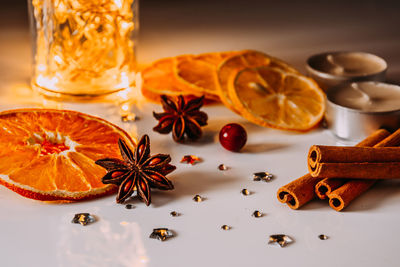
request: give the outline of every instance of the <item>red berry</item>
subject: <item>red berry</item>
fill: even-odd
[[[220,131],[219,136],[219,140],[222,146],[226,149],[230,151],[238,152],[246,143],[247,139],[247,134],[245,129],[240,125],[235,123],[231,123],[224,126]]]

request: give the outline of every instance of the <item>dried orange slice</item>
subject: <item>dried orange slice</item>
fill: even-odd
[[[218,83],[218,89],[217,91],[221,101],[226,106],[235,112],[240,113],[234,106],[230,96],[229,97],[228,83],[229,79],[234,76],[241,70],[245,68],[251,68],[265,66],[269,66],[278,68],[284,70],[288,72],[298,73],[298,71],[283,61],[273,57],[261,52],[250,50],[246,50],[241,53],[227,58],[222,62],[220,64],[217,69]]]
[[[191,59],[182,59],[177,62],[176,67],[176,72],[177,77],[180,82],[188,87],[188,90],[194,94],[203,94],[209,98],[214,98],[218,99],[218,96],[216,95],[217,81],[215,71],[215,67],[211,64],[207,62],[199,60]]]
[[[186,88],[179,84],[174,75],[173,71],[173,67],[175,63],[176,59],[174,58],[165,58],[156,61],[142,71],[142,77],[143,81],[142,92],[145,97],[155,102],[160,102],[160,95],[164,94],[172,96],[185,95],[192,94],[187,92]]]
[[[241,52],[235,51],[228,51],[226,52],[219,52],[205,53],[194,56],[191,57],[195,60],[197,60],[202,61],[210,64],[214,66],[214,67],[218,67],[224,60],[235,55],[239,54]]]
[[[194,56],[188,56],[178,57],[175,66],[174,73],[179,81],[186,86],[187,90],[195,94],[202,94],[209,98],[216,99],[220,99],[217,91],[218,85],[218,80],[216,74],[218,65],[225,60],[225,59],[237,54],[238,52],[231,51],[233,52],[224,52],[206,53]]]
[[[101,182],[101,178],[105,175],[105,170],[94,163],[96,160],[107,157],[120,157],[118,145],[118,139],[122,139],[133,148],[135,144],[127,133],[120,128],[102,119],[74,111],[43,109],[22,109],[18,110],[0,112],[0,183],[19,194],[29,198],[46,201],[61,200],[73,201],[93,198],[114,192],[117,188],[112,185],[106,185]]]
[[[260,67],[258,68],[248,68],[241,71],[228,82],[229,92],[232,101],[235,106],[245,118],[254,123],[264,126],[288,130],[301,131],[305,131],[309,130],[318,124],[323,117],[325,109],[325,96],[323,92],[313,80],[309,78],[299,74],[283,71],[282,69],[270,67]]]
[[[183,95],[186,99],[190,99],[194,97],[202,96],[202,93],[197,93],[192,91],[186,84],[181,82],[175,77],[174,72],[174,67],[176,63],[177,58],[164,58],[156,61],[142,71],[143,84],[142,89],[142,93],[145,97],[151,101],[158,103],[160,102],[160,95],[166,94],[164,95],[174,96]],[[215,97],[211,97],[206,96],[205,103],[209,103],[219,99]],[[181,56],[178,58],[191,57],[189,56]]]

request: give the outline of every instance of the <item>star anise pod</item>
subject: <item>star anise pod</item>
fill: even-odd
[[[139,142],[134,152],[132,152],[125,142],[121,139],[119,139],[118,143],[121,155],[123,160],[112,158],[108,158],[97,160],[95,163],[101,166],[107,170],[107,174],[102,179],[103,184],[114,184],[119,185],[118,195],[116,199],[117,203],[122,203],[137,190],[138,196],[145,202],[147,206],[150,205],[151,201],[150,189],[151,187],[163,190],[171,190],[174,188],[172,182],[165,177],[165,176],[177,168],[173,165],[169,164],[171,160],[170,156],[165,154],[158,154],[150,157],[150,141],[148,135],[144,135]]]
[[[204,112],[199,110],[203,104],[204,96],[192,99],[187,102],[181,94],[176,101],[171,97],[162,94],[161,101],[164,111],[165,112],[159,113],[153,112],[153,116],[159,121],[157,126],[154,127],[153,130],[162,134],[167,134],[172,131],[173,139],[177,142],[182,142],[185,138],[185,134],[190,140],[195,140],[201,137],[202,133],[201,126],[207,125],[208,115]]]

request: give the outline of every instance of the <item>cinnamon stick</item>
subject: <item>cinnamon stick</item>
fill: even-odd
[[[295,209],[299,208],[311,200],[315,197],[314,189],[316,184],[321,180],[319,179],[313,178],[309,173],[299,178],[280,188],[277,193],[278,200],[283,203],[286,203],[290,208]]]
[[[331,192],[343,185],[346,181],[345,179],[325,178],[324,178],[316,184],[315,189],[316,195],[321,199],[327,199],[329,194],[333,193]]]
[[[365,192],[374,185],[377,180],[370,180],[354,179],[347,182],[343,185],[337,189],[328,194],[329,200],[329,205],[337,211],[340,211],[347,207],[353,200]],[[392,147],[400,145],[400,128],[398,130],[382,141],[378,143],[375,147]]]
[[[320,178],[324,177],[329,178],[340,178],[344,177],[349,178],[380,179],[391,179],[400,178],[400,148],[398,147],[373,148],[369,147],[349,147],[327,146],[311,146],[308,159],[310,174],[314,177]]]
[[[357,179],[400,179],[400,162],[373,163],[326,163],[319,165],[320,167],[315,170],[311,175],[316,178],[336,178]]]
[[[351,201],[359,195],[366,191],[372,185],[371,180],[361,181],[360,180],[352,182],[347,179],[337,178],[325,178],[320,181],[316,186],[315,191],[316,189],[316,195],[321,199],[326,199],[333,191],[342,186],[347,185],[340,191],[336,191],[335,195],[339,198],[342,198],[342,194],[347,194],[351,195],[343,197],[348,201],[346,203]],[[373,147],[382,147],[388,144],[388,140],[390,140],[391,144],[396,144],[396,142],[400,142],[400,138],[397,138],[397,135],[390,135],[390,133],[386,131],[386,138]],[[343,203],[343,200],[335,200],[334,203]],[[333,206],[333,201],[331,201],[331,206]],[[390,138],[387,137],[390,136]]]
[[[329,194],[328,195],[329,200],[329,204],[334,210],[339,211],[343,210],[346,207],[356,198],[369,189],[377,180],[371,180],[355,179],[349,181]]]
[[[369,162],[396,162],[400,161],[400,147],[351,147],[329,146],[315,145],[310,148],[308,159],[310,166],[315,166],[318,164],[327,162],[328,163],[346,163]]]
[[[299,178],[278,189],[277,197],[280,202],[285,203],[292,209],[297,209],[307,203],[311,200],[315,198],[315,185],[322,179],[318,178],[313,178],[310,174],[306,174]],[[385,138],[390,134],[388,131],[382,129],[378,130],[362,141],[356,146],[373,146],[381,141]]]

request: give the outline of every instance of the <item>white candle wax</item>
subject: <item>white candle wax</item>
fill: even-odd
[[[320,71],[334,75],[351,77],[354,76],[364,76],[383,71],[386,67],[386,62],[380,58],[374,55],[366,53],[358,52],[340,52],[336,53],[328,54],[316,62],[314,67]]]
[[[346,76],[350,77],[355,76],[364,76],[383,71],[386,67],[386,62],[380,58],[374,55],[366,53],[358,52],[338,52],[336,53],[328,54],[323,58],[316,62],[314,67],[320,71],[334,75],[341,76]]]
[[[373,54],[362,52],[328,52],[311,56],[307,61],[306,67],[309,74],[320,85],[322,89],[327,90],[331,87],[347,82],[368,81],[384,81],[387,67],[387,64],[385,60]]]
[[[358,83],[352,83],[339,87],[335,90],[330,92],[328,96],[329,100],[334,103],[341,106],[366,112],[384,112],[400,110],[400,86],[383,83],[373,82],[360,82]]]

